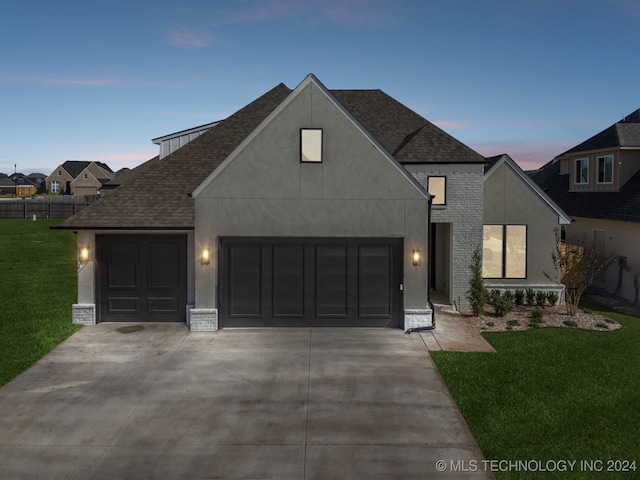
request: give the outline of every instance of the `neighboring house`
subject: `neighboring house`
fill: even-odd
[[[433,326],[433,311],[429,296],[433,287],[459,308],[465,308],[472,253],[483,242],[484,198],[494,199],[487,189],[486,159],[380,90],[328,90],[311,74],[292,91],[282,83],[223,121],[208,125],[206,131],[164,157],[151,159],[128,181],[57,227],[76,231],[79,251],[78,302],[73,308],[74,322],[88,324],[104,321],[186,321],[194,331],[233,326],[384,326],[408,329]],[[528,264],[537,259],[534,253],[550,245],[537,245],[537,228],[552,231],[561,215],[543,197],[537,197],[536,216],[556,212],[542,220],[524,218],[512,224],[532,224],[526,231]],[[537,276],[518,280],[518,284],[541,283]],[[511,225],[510,215],[498,221]],[[181,137],[182,132],[159,138]],[[523,191],[531,187],[523,180]]]
[[[488,289],[510,290],[530,288],[536,290],[555,291],[562,300],[564,292],[563,286],[558,283],[557,273],[552,256],[556,249],[557,233],[559,226],[571,224],[571,218],[543,191],[507,154],[489,158],[485,167],[484,186],[483,266],[483,276]]]
[[[26,177],[32,184],[36,186],[37,190],[36,193],[40,194],[42,193],[46,193],[46,178],[47,176],[41,173],[34,172],[30,174]]]
[[[640,108],[587,140],[560,155],[533,174],[532,178],[574,221],[566,230],[566,240],[584,242],[588,245],[593,244],[602,257],[616,253],[618,260],[595,285],[635,303],[639,302],[640,274],[640,251],[637,247],[640,236]]]
[[[0,176],[0,194],[5,195],[16,195],[16,184],[7,176]]]
[[[46,185],[48,193],[73,195],[77,196],[88,195],[97,195],[102,185],[108,182],[114,177],[114,173],[109,166],[101,162],[81,161],[66,161],[55,169],[46,179]]]
[[[29,197],[37,193],[38,187],[25,175],[21,173],[16,173],[9,176],[10,180],[14,182],[15,186],[15,192],[18,197]]]

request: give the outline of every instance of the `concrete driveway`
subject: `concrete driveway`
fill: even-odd
[[[18,378],[0,389],[0,478],[5,479],[363,479],[494,478],[480,468],[475,472],[451,472],[452,465],[466,469],[483,458],[458,409],[430,357],[422,335],[387,329],[230,329],[212,333],[190,333],[183,324],[102,324],[82,329]],[[447,472],[439,473],[436,461],[443,460]]]

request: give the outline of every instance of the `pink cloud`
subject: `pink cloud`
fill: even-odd
[[[559,142],[539,143],[533,143],[514,141],[515,142],[473,143],[469,143],[468,145],[482,155],[488,157],[507,153],[519,166],[525,170],[533,170],[539,168],[571,147],[571,144]]]
[[[442,120],[436,120],[431,122],[433,123],[439,127],[444,129],[449,128],[469,128],[469,125],[467,123],[458,121]]]
[[[192,29],[183,28],[172,31],[169,35],[169,40],[172,45],[183,47],[200,48],[206,47],[211,42],[211,36],[200,28],[198,29]]]

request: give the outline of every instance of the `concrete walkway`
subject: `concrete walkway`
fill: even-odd
[[[472,352],[495,352],[495,349],[482,336],[478,328],[472,324],[470,320],[454,310],[452,306],[436,299],[434,302],[436,329],[420,333],[427,347],[431,351],[437,351],[442,350],[449,351]]]
[[[102,324],[82,329],[31,368],[0,390],[0,478],[5,479],[258,479],[362,479],[493,478],[491,473],[450,471],[481,463],[483,457],[429,355],[422,334],[405,335],[402,331],[385,329],[231,329],[213,333],[190,333],[183,324]]]

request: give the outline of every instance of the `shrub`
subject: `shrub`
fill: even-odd
[[[605,323],[597,323],[595,326],[602,329],[607,329],[610,327]]]
[[[540,307],[544,307],[545,304],[547,299],[547,293],[544,291],[539,291],[537,292],[536,293],[536,305]]]
[[[566,326],[571,327],[575,327],[579,326],[576,324],[578,323],[573,320],[564,320],[563,323]]]
[[[471,276],[469,280],[470,287],[467,293],[473,315],[478,315],[483,314],[487,299],[487,291],[482,276],[482,259],[481,248],[479,245],[475,250],[472,257],[472,262],[470,266],[471,272]]]
[[[512,301],[505,296],[499,296],[495,298],[493,305],[495,312],[498,316],[503,317],[513,309],[514,305]]]
[[[534,323],[543,323],[544,321],[543,319],[544,313],[542,309],[538,307],[536,307],[531,311],[532,318],[531,322]]]
[[[526,292],[526,296],[527,304],[531,306],[533,306],[535,303],[535,299],[536,295],[533,289],[527,289]]]
[[[547,294],[547,299],[548,301],[551,306],[555,306],[557,304],[559,297],[557,292],[553,291],[549,291]]]
[[[493,289],[489,292],[488,297],[488,303],[491,305],[495,305],[496,300],[500,299],[501,295],[500,291],[496,289]]]
[[[525,296],[525,292],[521,289],[516,289],[515,292],[514,298],[515,304],[519,306],[523,305]]]
[[[503,293],[503,297],[509,301],[513,303],[514,299],[514,294],[512,291],[508,290],[507,290]]]
[[[517,319],[507,320],[507,326],[513,327],[514,326],[519,326],[521,325],[519,321]]]

